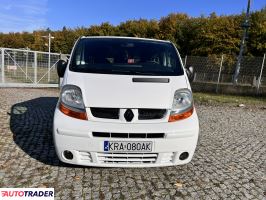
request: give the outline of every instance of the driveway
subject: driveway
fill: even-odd
[[[200,137],[195,155],[191,163],[181,166],[157,168],[125,168],[93,168],[69,165],[60,163],[56,156],[52,136],[53,111],[56,105],[59,90],[53,89],[21,89],[1,88],[0,95],[0,187],[54,187],[56,199],[265,199],[266,191],[265,187],[266,183],[265,163],[266,157],[266,110],[254,106],[238,107],[226,105],[196,105],[200,121]]]

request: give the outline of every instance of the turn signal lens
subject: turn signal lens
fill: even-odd
[[[86,112],[79,112],[72,110],[65,106],[61,103],[60,102],[59,109],[60,111],[65,114],[71,117],[83,120],[87,120],[88,119],[87,116]]]
[[[180,114],[176,114],[170,115],[168,122],[174,122],[180,120],[185,119],[189,117],[193,114],[194,108],[192,107],[191,109],[185,112]]]

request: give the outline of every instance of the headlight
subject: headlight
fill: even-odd
[[[169,122],[172,122],[190,117],[193,113],[193,99],[191,91],[188,89],[180,89],[176,91],[174,95],[174,98],[171,111],[170,113]]]
[[[87,120],[87,116],[83,100],[82,95],[80,88],[74,85],[66,85],[62,88],[60,98],[60,103],[59,107],[60,111],[69,116],[80,119]]]

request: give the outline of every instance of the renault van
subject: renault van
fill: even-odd
[[[178,165],[185,164],[191,161],[197,144],[199,129],[198,119],[194,105],[189,79],[193,79],[193,68],[185,69],[180,56],[174,44],[168,41],[141,38],[119,37],[81,37],[75,44],[68,61],[60,60],[57,65],[58,76],[63,78],[59,100],[54,113],[53,133],[55,148],[60,161],[67,163],[88,166],[111,167],[154,167]]]

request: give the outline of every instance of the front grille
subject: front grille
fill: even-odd
[[[166,112],[166,109],[139,109],[138,112],[139,114],[138,119],[141,120],[148,120],[157,119],[161,119],[165,116]]]
[[[117,133],[101,132],[92,132],[93,137],[97,137],[114,138],[164,138],[165,136],[165,134],[163,133]]]
[[[166,109],[156,109],[140,108],[142,109],[138,109],[138,120],[150,120],[161,119],[166,115],[167,111]],[[119,108],[107,108],[91,107],[90,109],[93,116],[97,118],[112,119],[119,119]],[[131,118],[127,119],[125,116],[124,117],[127,121],[131,121],[133,119]],[[127,111],[128,112],[132,112],[129,108]]]
[[[119,119],[119,109],[117,108],[101,108],[91,107],[90,109],[93,116],[97,118],[116,119]]]
[[[135,164],[144,164],[155,163],[157,160],[158,154],[156,153],[97,153],[98,161],[101,163],[115,163],[128,164],[126,163]]]

